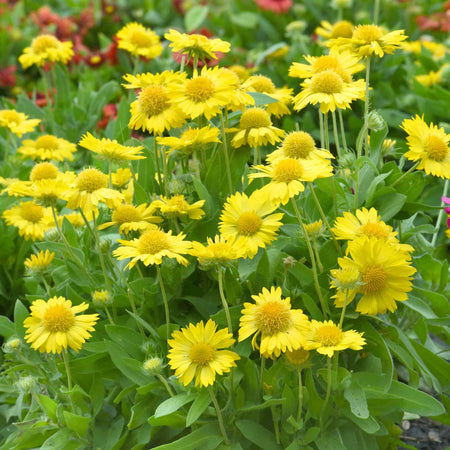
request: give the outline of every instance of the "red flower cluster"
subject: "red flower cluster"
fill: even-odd
[[[16,84],[16,78],[15,74],[16,70],[16,65],[12,65],[5,68],[0,68],[0,88],[11,88],[15,86]]]
[[[106,128],[106,127],[110,121],[114,120],[117,116],[118,111],[117,109],[117,105],[113,103],[109,103],[103,107],[103,114],[102,118],[98,121],[97,127],[98,129],[102,129]]]
[[[292,0],[254,0],[254,1],[258,6],[260,8],[264,10],[269,10],[274,12],[278,14],[282,13],[286,13],[292,6],[293,3]]]
[[[432,14],[431,16],[420,15],[416,17],[416,22],[421,30],[422,31],[428,30],[435,31],[450,32],[450,1],[447,1],[444,5],[444,11]]]

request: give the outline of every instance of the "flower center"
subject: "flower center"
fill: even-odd
[[[17,124],[21,123],[23,119],[22,118],[20,114],[13,110],[6,110],[2,112],[2,122],[8,123],[11,124]]]
[[[239,234],[247,236],[251,236],[255,234],[260,229],[262,222],[261,217],[253,211],[249,211],[242,213],[237,221],[237,230]]]
[[[347,38],[351,38],[353,34],[353,25],[348,21],[339,21],[333,26],[331,34],[331,38],[337,38],[342,37]]]
[[[140,220],[140,216],[135,206],[126,204],[123,204],[114,209],[112,216],[112,221],[119,224],[127,223],[132,222],[136,222]]]
[[[44,216],[44,211],[42,207],[32,202],[26,202],[21,204],[20,215],[26,221],[34,223],[38,223]]]
[[[361,273],[361,282],[365,284],[360,288],[365,294],[369,294],[377,292],[386,287],[387,275],[383,268],[379,266],[374,265],[367,267],[365,271]]]
[[[310,353],[309,351],[302,348],[298,348],[300,349],[290,351],[286,351],[286,356],[290,363],[296,365],[301,365],[305,363],[309,358],[310,357]]]
[[[75,322],[75,317],[73,311],[64,305],[57,305],[49,307],[44,313],[42,321],[45,329],[52,333],[61,332],[65,333],[69,331],[73,326]]]
[[[360,228],[360,233],[365,235],[367,236],[371,236],[375,237],[379,239],[387,239],[389,235],[386,229],[382,224],[376,223],[369,223],[362,225]]]
[[[140,48],[151,47],[153,43],[152,41],[152,37],[149,35],[143,30],[133,30],[129,38],[131,43]]]
[[[138,101],[140,106],[141,111],[148,116],[152,116],[160,114],[170,107],[169,100],[164,87],[159,85],[153,85],[145,88],[140,92]]]
[[[164,250],[168,249],[169,243],[166,235],[163,231],[159,230],[148,230],[142,234],[137,243],[137,248],[141,254],[147,254],[154,255]]]
[[[184,195],[179,195],[171,198],[168,202],[170,206],[175,207],[178,211],[182,212],[187,210],[189,208],[189,204],[187,202],[184,197]]]
[[[207,246],[207,250],[209,250],[213,254],[216,259],[223,260],[228,259],[229,255],[232,253],[232,249],[230,245],[227,243],[214,243]]]
[[[271,79],[265,76],[261,75],[257,75],[252,77],[248,80],[246,84],[247,84],[253,88],[256,92],[265,93],[274,93],[275,91],[275,86]]]
[[[308,157],[311,152],[315,149],[315,143],[313,139],[309,133],[301,131],[290,133],[287,137],[286,137],[282,145],[283,150],[285,155],[289,158],[300,159],[304,159]]]
[[[58,48],[59,42],[57,38],[51,35],[48,35],[44,34],[33,39],[31,46],[34,53],[41,53],[45,52],[49,49],[54,49]]]
[[[244,112],[241,117],[240,122],[240,128],[243,129],[270,127],[272,124],[269,114],[264,109],[260,108],[251,108]]]
[[[328,94],[339,93],[343,90],[343,81],[340,75],[333,70],[327,70],[317,74],[312,77],[311,84],[311,88],[314,93],[324,93]]]
[[[355,28],[352,37],[357,40],[363,41],[368,44],[378,40],[384,35],[380,27],[375,25],[360,25]]]
[[[433,135],[429,135],[425,140],[425,148],[430,158],[438,162],[443,161],[446,157],[449,151],[449,147],[442,138]]]
[[[206,365],[213,360],[214,356],[216,352],[215,348],[210,344],[203,343],[199,342],[194,344],[191,348],[189,355],[190,360],[195,363],[202,366]]]
[[[342,330],[338,327],[334,325],[323,325],[315,331],[314,340],[320,343],[326,347],[333,347],[339,345],[342,340],[343,336]]]
[[[296,159],[291,158],[287,158],[279,161],[274,168],[272,176],[273,180],[280,182],[288,183],[294,180],[297,180],[302,177],[303,173],[303,167],[301,163]]]
[[[213,94],[215,89],[213,82],[209,78],[205,77],[199,76],[187,82],[185,88],[185,92],[188,98],[194,102],[198,103],[202,103],[207,101]]]
[[[58,139],[54,136],[50,135],[46,135],[39,137],[35,142],[35,144],[36,148],[50,150],[54,150],[58,148],[59,147],[58,143]]]
[[[30,181],[37,181],[47,179],[56,179],[58,174],[58,168],[51,163],[47,162],[43,162],[35,165],[30,173]]]
[[[313,73],[317,73],[325,71],[325,70],[334,69],[334,70],[341,66],[337,58],[333,56],[328,55],[324,55],[319,57],[318,57],[312,65],[312,69]]]
[[[195,141],[196,137],[197,138],[199,130],[194,128],[194,129],[189,128],[189,129],[183,132],[181,136],[181,139],[184,141]]]
[[[82,171],[78,176],[76,184],[78,190],[87,192],[92,193],[99,189],[106,188],[108,184],[108,177],[97,169],[93,168],[89,168]]]
[[[280,332],[285,332],[291,325],[290,305],[282,301],[268,301],[258,307],[255,316],[256,324],[263,334],[269,335],[273,335]]]

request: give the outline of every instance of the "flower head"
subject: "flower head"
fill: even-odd
[[[71,161],[73,160],[73,154],[76,150],[76,145],[71,143],[64,139],[56,137],[52,135],[43,135],[35,140],[27,139],[22,141],[22,146],[18,148],[17,152],[24,158],[28,157],[34,160],[39,160],[43,161],[47,160],[62,161],[66,160]]]
[[[353,24],[347,20],[343,20],[336,22],[333,24],[324,20],[320,22],[320,26],[315,29],[315,33],[320,36],[324,37],[326,39],[335,39],[340,37],[347,38],[351,38],[353,33]]]
[[[232,242],[221,235],[216,235],[214,240],[208,237],[207,240],[207,245],[205,246],[198,242],[192,242],[192,247],[190,254],[197,258],[200,265],[206,268],[216,265],[220,265],[222,266],[234,261],[244,256],[246,252],[245,249],[245,242],[243,239]]]
[[[309,359],[310,357],[310,353],[309,351],[302,348],[290,351],[288,349],[285,353],[285,355],[290,364],[294,366],[299,367],[303,366]]]
[[[143,26],[143,25],[133,22],[126,25],[116,33],[118,41],[118,48],[125,50],[132,54],[133,56],[138,57],[142,56],[148,59],[154,59],[162,53],[162,47],[159,36],[150,29]]]
[[[8,128],[10,131],[19,137],[22,137],[23,134],[34,131],[37,125],[41,122],[40,119],[28,119],[28,116],[15,110],[0,110],[0,126]]]
[[[49,34],[42,34],[33,39],[30,47],[25,48],[21,56],[19,56],[19,61],[24,69],[29,67],[34,64],[41,68],[47,62],[59,62],[66,64],[70,61],[73,55],[73,43],[69,41],[62,42],[54,36]]]
[[[24,265],[30,270],[34,272],[41,272],[48,268],[53,260],[55,253],[48,250],[44,251],[46,252],[40,251],[36,254],[31,255],[30,257],[25,260]]]
[[[200,200],[192,204],[188,203],[183,195],[176,195],[169,198],[161,195],[160,200],[155,200],[151,205],[160,210],[161,214],[169,218],[186,216],[193,220],[200,220],[205,214],[202,208],[206,200]]]

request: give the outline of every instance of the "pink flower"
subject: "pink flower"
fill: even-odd
[[[269,10],[274,12],[278,14],[287,12],[291,7],[293,3],[292,0],[254,0],[254,1],[258,6],[260,8],[264,10]]]

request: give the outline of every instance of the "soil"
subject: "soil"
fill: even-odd
[[[440,423],[424,417],[416,420],[405,420],[402,425],[404,431],[403,432],[401,438],[404,443],[420,450],[446,450],[450,449],[450,427]],[[405,447],[399,447],[399,450],[405,450]]]

